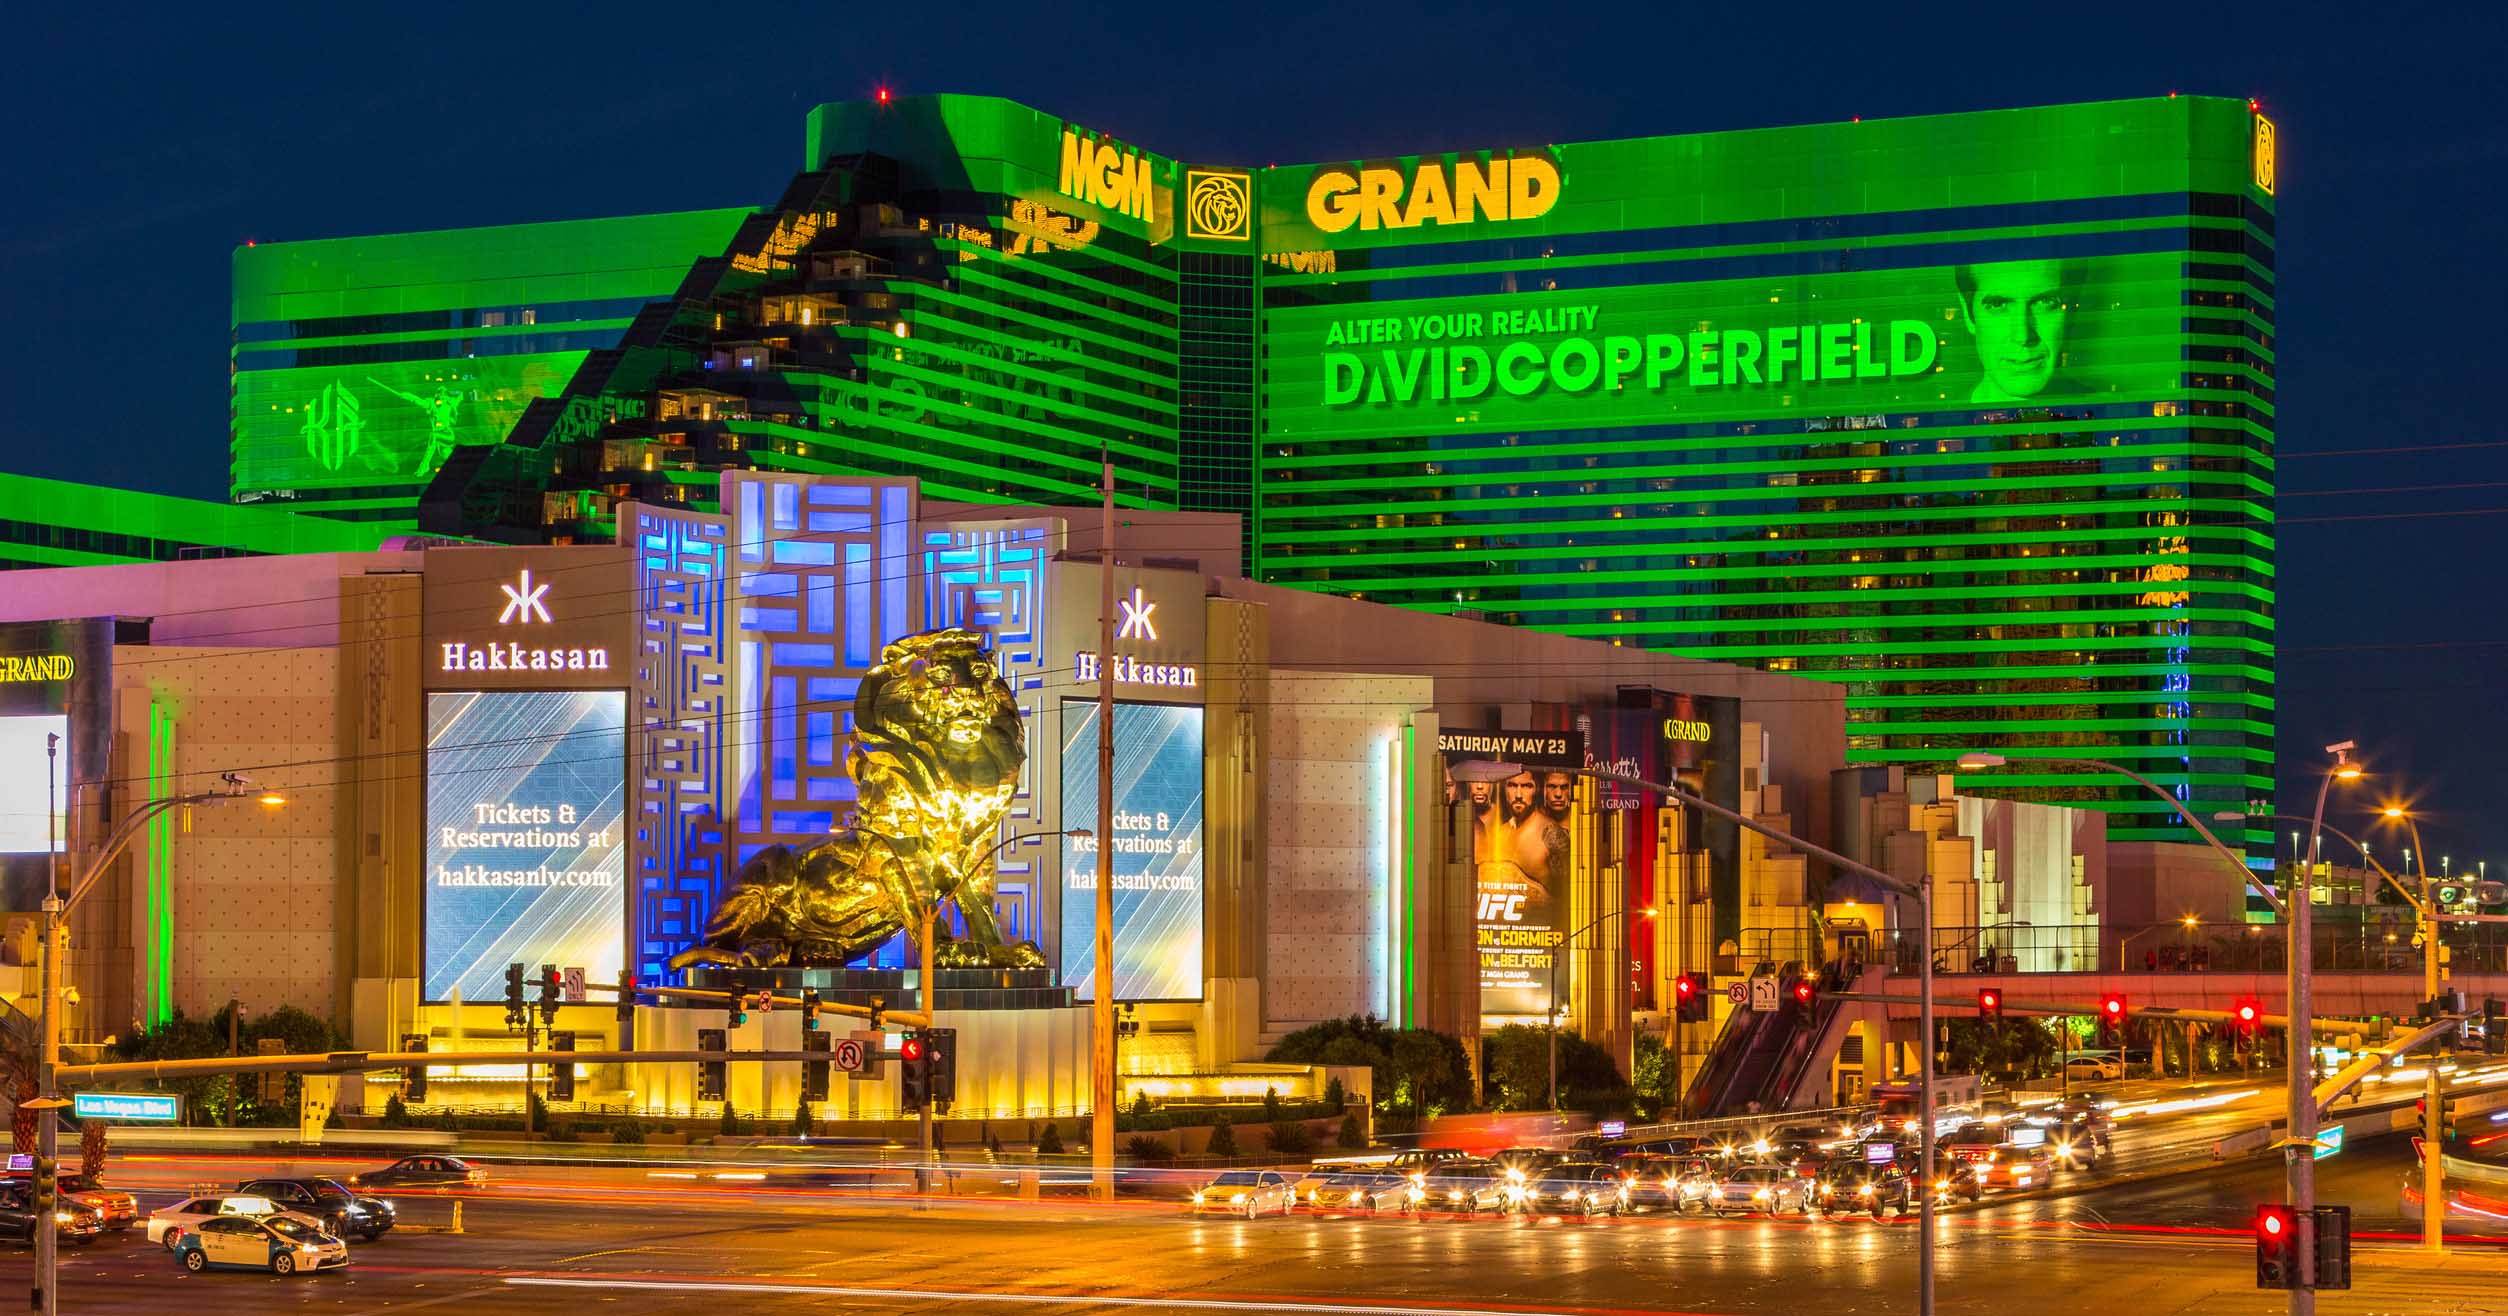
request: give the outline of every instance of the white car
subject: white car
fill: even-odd
[[[2077,1081],[2120,1080],[2123,1076],[2123,1065],[2120,1059],[2113,1057],[2091,1056],[2070,1057],[2064,1064],[2065,1078]]]
[[[1192,1195],[1190,1210],[1195,1213],[1215,1213],[1237,1215],[1250,1219],[1265,1213],[1289,1215],[1294,1205],[1292,1182],[1285,1172],[1273,1170],[1232,1170],[1220,1174],[1211,1184]]]
[[[285,1215],[317,1229],[323,1228],[323,1221],[286,1210],[268,1197],[252,1195],[213,1195],[182,1200],[151,1212],[145,1223],[146,1236],[150,1242],[171,1248],[183,1233],[194,1231],[201,1222],[223,1216],[239,1216],[256,1219]]]

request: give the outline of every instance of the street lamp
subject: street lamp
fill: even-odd
[[[1627,906],[1604,912],[1568,934],[1554,954],[1551,972],[1551,998],[1548,1009],[1549,1077],[1549,1104],[1552,1111],[1559,1111],[1558,1086],[1558,1044],[1559,1020],[1563,1011],[1560,999],[1559,970],[1576,938],[1611,918],[1628,912]],[[1641,911],[1641,917],[1652,920],[1658,912],[1649,906]]]
[[[2434,1048],[2425,1061],[2424,1120],[2423,1247],[2431,1253],[2444,1253],[2444,1241],[2442,1077]],[[2416,911],[2424,958],[2424,999],[2434,1002],[2440,994],[2441,938],[2423,844],[2417,829],[2417,820],[2405,805],[2390,801],[2379,811],[2384,824],[2402,824],[2413,848],[2424,853],[2417,894],[2406,892]]]
[[[2248,888],[2259,894],[2280,913],[2280,907],[2271,890],[2259,881],[2243,856],[2231,850],[2173,794],[2144,775],[2118,764],[2095,759],[2031,755],[2027,761],[2033,765],[2043,764],[2090,768],[2114,773],[2129,778],[2165,802],[2196,831],[2203,841],[2235,868]],[[2013,761],[2003,755],[1985,751],[1971,751],[1958,755],[1956,766],[1963,771],[1973,772],[2010,765]]]
[[[57,859],[53,862],[42,906],[38,1078],[40,1098],[26,1104],[38,1110],[38,1155],[48,1162],[57,1159],[58,1109],[64,1105],[56,1089],[63,1008],[61,974],[67,951],[68,915],[89,893],[147,822],[171,810],[250,797],[269,808],[285,804],[285,797],[273,791],[252,791],[249,779],[232,772],[222,774],[219,789],[146,801],[111,828],[82,873],[74,878],[66,897],[61,893]],[[37,1310],[43,1316],[57,1316],[58,1214],[52,1210],[35,1210]],[[56,782],[61,735],[47,736],[48,780]],[[47,850],[51,850],[58,822],[48,819]]]
[[[1919,1195],[1920,1210],[1918,1316],[1933,1316],[1936,1206],[1933,1188],[1936,1161],[1934,1083],[1933,916],[1929,881],[1910,882],[1674,786],[1608,770],[1587,767],[1567,770],[1579,775],[1641,789],[1723,819],[1739,827],[1866,878],[1892,892],[1915,900],[1923,936],[1919,957],[1918,1103],[1923,1191]],[[1506,767],[1511,776],[1515,766],[1458,761],[1451,765],[1458,780],[1467,780],[1482,768]]]
[[[2165,930],[2170,924],[2154,924],[2129,933],[2118,942],[2118,971],[2124,971],[2127,967],[2126,950],[2131,941],[2156,931]],[[2193,914],[2186,914],[2176,924],[2189,931],[2199,925],[2199,917]]]
[[[2292,1052],[2289,1065],[2285,1146],[2286,1184],[2301,1231],[2295,1247],[2299,1284],[2291,1291],[2290,1316],[2314,1316],[2315,1259],[2313,1254],[2315,1197],[2314,1161],[2317,1132],[2317,1110],[2313,1087],[2314,1055],[2312,1007],[2312,894],[2305,874],[2297,874],[2287,900],[2290,946],[2287,967],[2288,1026]],[[2325,746],[2333,761],[2326,767],[2311,817],[2307,853],[2316,854],[2322,828],[2326,801],[2334,781],[2357,781],[2363,770],[2347,757],[2357,744],[2348,740]]]

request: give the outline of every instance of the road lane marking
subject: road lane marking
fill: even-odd
[[[502,1282],[514,1286],[593,1289],[626,1289],[643,1292],[692,1294],[718,1293],[760,1296],[814,1296],[902,1301],[984,1303],[1025,1306],[1073,1306],[1237,1312],[1310,1313],[1316,1316],[1594,1316],[1632,1309],[1585,1307],[1548,1308],[1470,1307],[1274,1299],[1242,1299],[988,1292],[983,1291],[753,1282],[509,1277]],[[1652,1311],[1645,1316],[1709,1316],[1705,1313]]]

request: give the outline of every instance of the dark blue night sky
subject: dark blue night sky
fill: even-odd
[[[2500,128],[2500,62],[2508,21],[2499,6],[2045,5],[1407,5],[793,5],[762,9],[698,5],[167,6],[160,15],[43,5],[17,19],[5,97],[11,206],[0,212],[5,348],[21,379],[7,416],[10,470],[216,498],[226,490],[228,250],[238,243],[770,202],[800,164],[803,111],[876,88],[1005,94],[1180,158],[1263,163],[1929,113],[2184,91],[2260,98],[2282,128],[2279,230],[2283,800],[2305,808],[2319,745],[2356,737],[2387,790],[2418,796],[2432,849],[2508,861],[2508,831],[2495,812],[2508,781],[2508,685],[2496,538],[2508,529],[2508,432],[2497,419],[2508,137]]]

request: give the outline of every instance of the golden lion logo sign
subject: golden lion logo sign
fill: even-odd
[[[1186,172],[1186,237],[1230,241],[1248,241],[1251,236],[1251,176],[1243,172],[1189,168]]]

